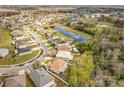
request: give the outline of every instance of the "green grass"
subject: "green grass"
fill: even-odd
[[[39,52],[39,50],[35,51],[34,51],[30,54],[19,56],[18,56],[14,59],[18,62],[16,63],[21,63],[29,60],[35,57],[35,55],[36,57]]]
[[[5,57],[3,58],[0,58],[0,65],[11,65],[15,64],[24,63],[24,62],[29,60],[33,58],[37,55],[39,51],[37,50],[38,51],[34,51],[30,54],[27,54],[25,55],[12,57],[11,53],[8,53],[10,54]]]
[[[72,20],[73,19],[68,19],[63,22],[66,23],[74,21],[74,19]]]
[[[7,76],[0,76],[0,79],[3,80],[9,77]]]
[[[89,21],[96,21],[98,19],[96,18],[88,18],[82,17],[79,19],[77,20]]]
[[[84,32],[81,32],[77,30],[71,28],[63,25],[61,24],[54,24],[64,29],[72,32],[78,35],[85,37],[87,39],[91,39],[92,37],[93,36]]]
[[[87,87],[91,85],[89,84],[93,81],[90,79],[93,71],[94,71],[94,67],[95,67],[93,63],[93,59],[92,52],[90,51],[86,51],[88,52],[84,52],[82,55],[74,57],[72,64],[70,68],[70,74],[68,75],[69,77],[68,76],[69,79],[68,80],[70,87],[85,87],[83,86]]]
[[[11,46],[12,40],[12,38],[9,33],[11,33],[7,30],[5,29],[1,29],[0,27],[1,33],[1,39],[2,39],[0,43],[0,48],[7,48],[11,50],[14,50],[14,46],[12,44]]]
[[[26,75],[26,87],[36,87],[36,86],[31,79],[28,73],[24,74]]]

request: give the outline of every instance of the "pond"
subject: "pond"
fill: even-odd
[[[76,34],[71,32],[72,31],[65,30],[62,28],[58,26],[54,26],[54,28],[53,29],[61,33],[66,36],[75,40],[79,42],[85,42],[86,40],[83,36],[77,35]]]

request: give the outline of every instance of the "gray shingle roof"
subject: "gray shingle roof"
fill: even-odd
[[[29,47],[25,47],[27,48],[18,48],[18,52],[21,53],[27,52],[31,51],[31,48]]]
[[[39,87],[41,87],[45,85],[54,80],[54,78],[50,75],[43,69],[39,70],[35,69],[36,70],[30,70],[30,74],[29,74],[31,79],[32,79],[35,84]]]

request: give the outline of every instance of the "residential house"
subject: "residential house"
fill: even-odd
[[[26,80],[25,75],[16,75],[18,76],[13,76],[8,78],[4,80],[4,86],[7,87],[26,87]]]
[[[54,60],[52,63],[51,61],[49,65],[48,63],[48,69],[56,73],[62,73],[66,70],[67,66],[67,62],[65,62],[65,61],[61,59],[56,59],[58,60]]]
[[[55,86],[54,77],[53,77],[49,74],[43,69],[38,70],[40,69],[30,69],[29,77],[30,75],[30,77],[37,87],[50,87]]]
[[[19,48],[17,49],[18,53],[18,55],[23,55],[32,53],[31,48],[30,47],[26,47],[24,48]]]
[[[63,43],[64,41],[58,37],[53,37],[52,39],[52,43],[54,43],[56,45]]]
[[[14,30],[12,33],[13,37],[14,35],[15,37],[24,35],[24,32],[19,30]]]
[[[21,40],[31,37],[28,35],[24,35],[22,36],[14,37],[14,40]]]
[[[73,60],[73,54],[72,56],[71,52],[62,51],[58,51],[56,55],[57,58],[59,58],[69,61]]]
[[[71,52],[72,50],[71,46],[67,43],[62,43],[64,44],[60,44],[57,46],[58,50],[57,54],[56,55],[57,58],[61,58],[68,61],[71,60],[73,60],[73,56]]]
[[[2,48],[1,50],[0,48],[0,57],[2,57],[2,58],[8,55],[9,51],[10,50]]]
[[[64,51],[71,52],[71,50],[72,50],[70,45],[67,43],[62,43],[64,44],[59,44],[57,47],[59,51]]]

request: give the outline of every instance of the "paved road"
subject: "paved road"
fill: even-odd
[[[32,36],[35,40],[35,42],[36,40],[38,44],[39,44],[43,51],[43,54],[41,51],[41,54],[35,59],[21,66],[17,66],[9,67],[0,68],[0,73],[3,73],[12,74],[24,69],[29,67],[34,63],[37,61],[43,62],[43,60],[47,55],[48,50],[44,43],[40,42],[42,41],[40,40],[36,37],[32,35]]]

